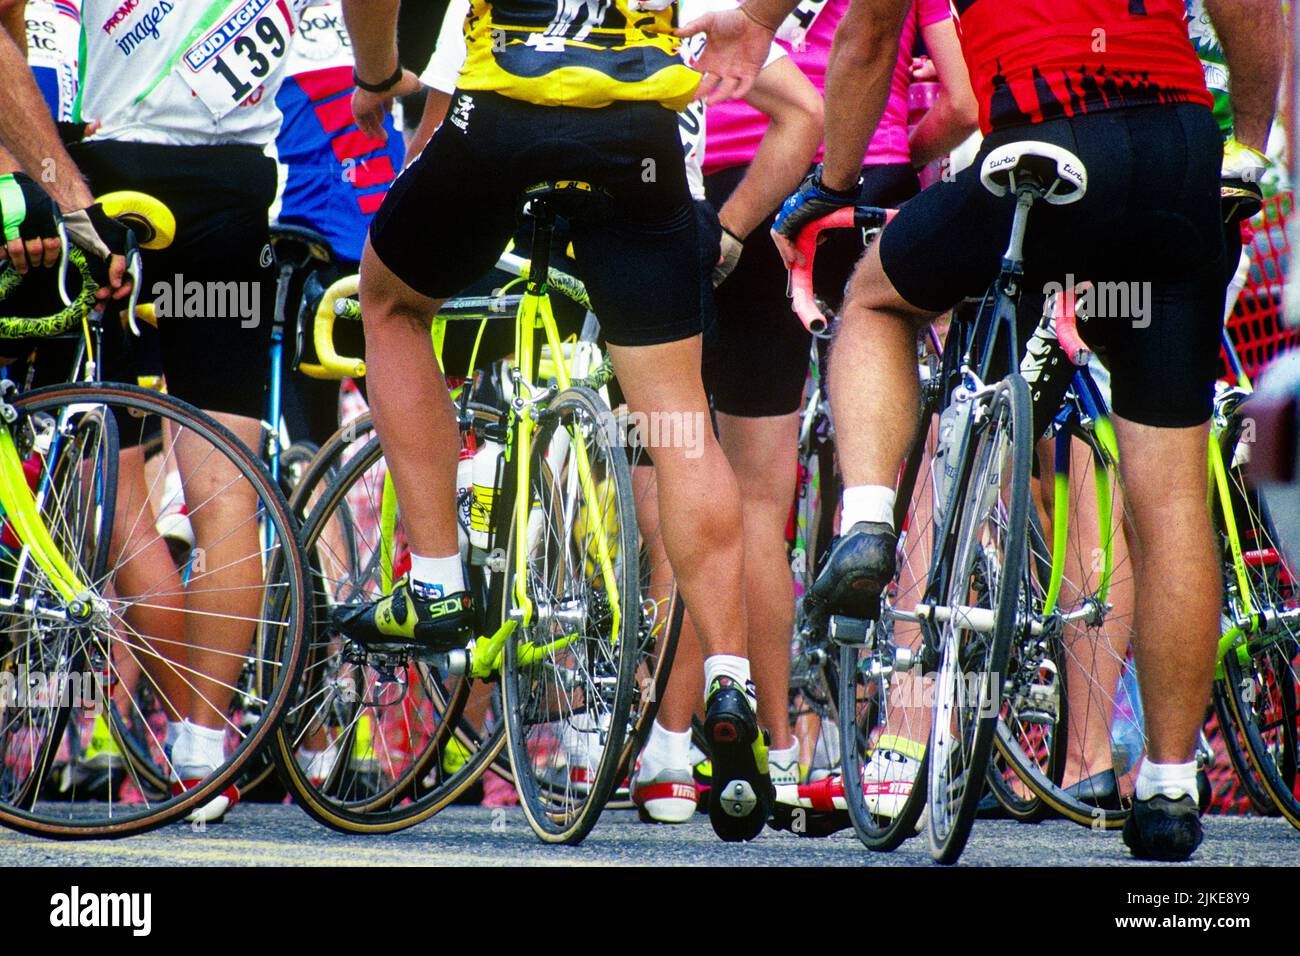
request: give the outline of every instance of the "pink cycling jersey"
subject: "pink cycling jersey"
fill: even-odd
[[[887,107],[863,162],[870,165],[910,163],[908,124],[910,72],[914,44],[920,28],[951,17],[950,0],[915,0],[904,25]],[[741,100],[736,100],[710,106],[704,166],[706,174],[751,162],[767,126],[768,117]],[[820,93],[824,93],[826,67],[836,27],[852,0],[825,0],[825,5],[799,43],[792,43],[782,38],[788,34],[784,27],[777,39]],[[820,146],[816,158],[823,158]]]

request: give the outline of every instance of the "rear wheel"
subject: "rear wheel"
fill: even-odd
[[[1216,690],[1230,717],[1223,733],[1241,744],[1256,782],[1279,813],[1300,829],[1300,774],[1296,773],[1300,755],[1300,613],[1300,575],[1281,548],[1265,501],[1247,484],[1241,445],[1247,440],[1242,409],[1221,395],[1215,411],[1228,421],[1219,438],[1229,502],[1241,550],[1240,573],[1233,555],[1222,504],[1216,508],[1216,522],[1225,568],[1224,630],[1253,616],[1253,624],[1236,630],[1241,635],[1222,660],[1222,675]]]
[[[377,599],[408,570],[409,553],[400,513],[391,510],[392,531],[384,532],[385,515],[395,502],[379,438],[373,436],[357,450],[355,441],[336,443],[338,472],[325,490],[313,493],[302,539],[314,582],[317,623],[295,700],[275,738],[274,757],[296,802],[321,823],[344,832],[377,833],[398,831],[429,818],[464,794],[503,748],[503,734],[462,719],[476,691],[491,698],[492,688],[411,658],[396,665],[350,659],[346,643],[328,626],[330,610],[338,604]],[[469,427],[477,437],[498,424],[497,411],[475,406]],[[482,567],[471,567],[471,580],[482,584]],[[475,602],[485,608],[485,594],[480,587]]]
[[[1132,779],[1147,750],[1137,678],[1130,648],[1133,637],[1134,576],[1127,543],[1124,502],[1117,465],[1093,430],[1075,426],[1040,446],[1041,481],[1036,513],[1031,513],[1026,587],[1041,634],[1022,631],[1013,645],[997,738],[995,793],[1012,816],[1033,821],[1054,812],[1089,828],[1113,829],[1122,825],[1130,810]],[[1044,617],[1056,551],[1061,580],[1053,613]],[[1066,510],[1061,528],[1053,528],[1058,503]],[[1087,780],[1092,799],[1075,785]],[[1115,788],[1108,798],[1099,797],[1108,787]]]

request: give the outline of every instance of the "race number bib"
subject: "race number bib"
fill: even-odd
[[[289,55],[293,30],[293,18],[284,0],[249,0],[232,12],[185,51],[177,67],[180,76],[208,108],[215,118],[220,119],[233,110],[268,79]]]

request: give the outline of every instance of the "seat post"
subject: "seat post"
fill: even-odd
[[[529,278],[526,289],[530,295],[543,295],[546,291],[549,272],[549,263],[554,232],[555,214],[546,201],[542,199],[534,199],[529,201],[529,211],[534,220],[530,258]]]

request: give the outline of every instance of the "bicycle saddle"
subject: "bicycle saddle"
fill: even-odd
[[[980,171],[981,182],[990,192],[999,197],[1017,191],[1026,185],[1035,186],[1041,191],[1043,200],[1054,205],[1066,205],[1076,202],[1083,197],[1087,189],[1087,172],[1083,162],[1070,151],[1058,146],[1038,141],[1026,140],[1007,144],[994,150],[985,158]]]
[[[277,264],[281,266],[289,266],[294,272],[303,269],[314,261],[323,264],[328,264],[334,261],[334,254],[328,239],[320,233],[312,229],[297,225],[275,222],[270,226],[270,240]]]
[[[526,213],[534,202],[541,202],[553,213],[572,221],[577,220],[590,222],[602,220],[608,213],[612,200],[611,194],[603,188],[579,180],[557,180],[541,182],[528,187],[522,193]]]

